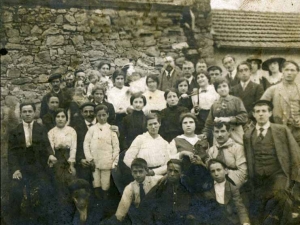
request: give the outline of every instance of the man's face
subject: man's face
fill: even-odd
[[[92,106],[86,106],[82,109],[81,113],[84,118],[87,122],[91,122],[93,121],[95,117],[94,112],[94,107]]]
[[[214,136],[216,139],[219,145],[221,145],[225,144],[228,140],[230,136],[230,133],[226,130],[226,126],[224,124],[222,128],[220,128],[214,127]]]
[[[253,115],[256,120],[258,124],[258,125],[262,126],[268,122],[270,117],[272,116],[272,113],[273,112],[269,111],[269,107],[266,105],[256,105],[253,110]]]
[[[75,77],[72,75],[70,75],[65,78],[66,86],[70,88],[73,87],[74,87]]]
[[[167,168],[167,178],[170,183],[178,183],[180,181],[181,173],[182,172],[181,169],[180,165],[172,163],[170,163]]]
[[[80,80],[84,82],[85,82],[86,78],[86,74],[83,72],[78,72],[77,74],[76,72],[76,77],[77,81],[81,81]]]
[[[27,123],[31,123],[33,121],[35,114],[33,107],[30,105],[26,105],[22,107],[21,112],[21,117],[23,121]]]
[[[221,71],[219,70],[211,70],[210,69],[209,74],[211,78],[211,83],[214,83],[216,81],[217,77],[220,77],[221,75]]]
[[[215,163],[210,165],[210,172],[213,178],[217,183],[221,183],[225,181],[227,172],[227,170],[223,168],[223,166],[219,163]]]
[[[172,71],[175,67],[174,59],[170,58],[171,57],[166,57],[165,62],[165,69],[168,71]]]
[[[60,89],[60,85],[61,83],[60,79],[53,79],[51,82],[52,89],[55,91],[58,91]]]
[[[235,68],[235,60],[234,62],[233,58],[229,57],[226,57],[223,61],[223,65],[227,70],[228,72],[232,72]]]
[[[197,74],[207,71],[207,67],[206,63],[204,63],[198,62],[196,65],[196,70]]]
[[[191,77],[194,71],[194,67],[192,63],[186,63],[188,64],[183,64],[182,69],[182,73],[184,77],[189,78]]]
[[[59,101],[58,97],[56,97],[52,96],[52,98],[51,96],[48,102],[48,105],[49,109],[54,111],[55,110],[59,107]]]
[[[155,119],[151,119],[147,121],[147,126],[148,132],[152,135],[157,135],[160,127],[160,124],[156,118]]]
[[[242,82],[246,82],[250,79],[251,73],[250,68],[246,65],[240,65],[238,69],[238,71],[239,77]]]
[[[138,166],[134,166],[131,168],[131,172],[134,179],[136,181],[139,183],[142,183],[145,179],[147,175],[148,172],[147,171],[145,168]]]
[[[288,64],[284,67],[282,71],[283,73],[284,80],[288,82],[294,82],[295,79],[298,73],[297,68],[294,64],[290,63]]]

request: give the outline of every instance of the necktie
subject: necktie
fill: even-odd
[[[141,202],[143,200],[145,196],[145,192],[143,187],[143,183],[139,183],[140,197]]]
[[[224,146],[225,147],[217,147],[218,151],[218,155],[217,155],[216,159],[219,160],[224,163],[226,162],[224,154],[224,150],[228,148]]]
[[[28,123],[28,135],[29,133],[28,139],[28,143],[30,147],[32,144],[32,136],[31,125],[32,124]]]
[[[263,140],[264,136],[263,134],[264,128],[260,128],[260,130],[259,128],[260,132],[258,136],[260,140]]]

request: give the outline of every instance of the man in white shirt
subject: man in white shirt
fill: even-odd
[[[230,86],[231,88],[239,83],[239,79],[237,75],[237,69],[235,67],[235,59],[234,57],[230,55],[226,55],[222,60],[223,65],[226,69],[227,70],[226,79],[228,79]]]

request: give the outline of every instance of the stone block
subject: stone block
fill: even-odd
[[[3,11],[5,12],[1,11],[3,12],[2,17],[2,21],[5,23],[12,22],[13,20],[13,13],[9,11],[5,11],[7,10]]]
[[[8,69],[7,73],[7,77],[11,78],[15,78],[20,77],[21,73],[21,71],[20,70],[15,68],[10,68],[12,69]]]
[[[32,64],[33,62],[33,57],[31,56],[22,56],[22,57],[18,59],[18,63],[25,64]]]
[[[46,74],[42,74],[38,76],[38,82],[41,83],[47,83],[48,81],[49,76],[46,75]]]
[[[27,69],[27,73],[32,74],[46,74],[48,73],[48,69],[44,67],[40,67],[34,66],[36,67],[32,67]]]
[[[108,15],[106,16],[92,15],[91,18],[91,20],[95,27],[96,26],[110,26],[111,24],[111,20],[109,16]]]
[[[133,10],[120,10],[119,12],[119,16],[122,17],[135,17],[139,18],[143,17],[144,13],[145,12]]]
[[[34,35],[38,35],[42,34],[43,30],[42,32],[42,28],[41,30],[37,25],[33,25],[35,26],[31,29],[31,34]]]
[[[1,63],[1,68],[3,66],[7,66],[9,64],[13,62],[11,57],[9,56],[11,55],[6,54],[8,55],[3,55],[0,57]]]
[[[65,46],[65,50],[66,54],[75,54],[76,52],[74,46],[70,45],[66,45],[68,46]]]
[[[64,24],[63,27],[64,30],[71,31],[76,31],[76,26],[73,26],[68,24]]]
[[[55,23],[58,25],[62,25],[63,23],[63,15],[58,15],[55,20]]]
[[[127,64],[129,63],[129,59],[127,58],[117,58],[114,60],[114,64],[118,67],[122,67]]]
[[[51,63],[51,60],[49,51],[42,51],[35,55],[35,62],[38,63]]]
[[[87,22],[87,14],[85,13],[77,13],[73,16],[75,16],[75,21],[76,19],[77,24],[86,24]]]
[[[62,14],[64,14],[68,12],[64,9],[59,9],[58,8],[57,13]]]
[[[88,51],[88,54],[90,58],[96,58],[94,57],[104,56],[104,52],[103,51],[99,51],[92,50]]]
[[[37,37],[33,37],[32,36],[24,38],[24,41],[33,42],[38,40],[38,38]]]
[[[76,23],[76,21],[74,17],[75,16],[70,15],[66,14],[68,15],[65,15],[65,19],[70,23],[72,24]]]
[[[57,50],[59,55],[63,55],[64,54],[64,50],[61,49],[61,48],[57,48],[59,49]]]
[[[11,37],[13,38],[9,38],[8,40],[10,43],[14,43],[19,44],[21,40],[20,37]]]
[[[172,48],[175,50],[181,50],[185,48],[188,48],[189,46],[187,42],[180,42],[182,43],[178,43],[172,44]]]
[[[57,68],[53,68],[51,71],[51,74],[57,73],[64,74],[67,72],[67,67],[61,66]]]
[[[117,46],[125,48],[131,48],[132,46],[132,42],[131,44],[130,40],[119,40],[121,41],[117,41]]]
[[[64,45],[64,40],[65,40],[63,36],[62,35],[58,35],[56,36],[48,36],[47,38],[46,45],[52,46],[63,45]]]
[[[32,82],[32,78],[27,77],[23,77],[21,78],[17,78],[12,80],[11,83],[14,85],[21,85]]]
[[[21,15],[23,15],[27,13],[27,9],[25,8],[19,8],[18,10],[18,14]]]
[[[19,30],[15,29],[9,29],[6,31],[6,35],[11,38],[14,37],[20,36],[19,35]]]
[[[158,17],[157,20],[157,25],[160,26],[166,27],[172,25],[173,25],[173,23],[172,19],[168,18],[164,18]]]
[[[84,45],[85,41],[84,43],[84,39],[82,35],[77,35],[72,37],[71,38],[71,39],[74,45],[76,46],[80,45]]]
[[[60,33],[59,29],[54,27],[50,27],[49,29],[45,30],[42,34],[42,36],[50,35],[59,34]]]
[[[90,27],[86,25],[81,25],[83,26],[77,26],[77,31],[82,32],[86,32],[87,33],[91,31],[91,28]]]
[[[22,25],[20,28],[20,35],[22,36],[26,36],[30,35],[31,27],[28,25]]]
[[[5,98],[5,102],[6,106],[11,107],[9,108],[14,108],[16,105],[20,103],[19,99],[15,96],[6,96]]]
[[[53,57],[51,56],[56,56],[57,54],[57,50],[55,49],[50,49],[50,56]]]
[[[155,57],[155,66],[163,66],[164,64],[164,58],[160,57]]]
[[[160,51],[154,46],[147,48],[145,52],[148,56],[157,57],[160,55]]]

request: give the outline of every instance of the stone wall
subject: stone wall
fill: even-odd
[[[213,61],[213,41],[210,32],[210,22],[209,13],[210,9],[209,0],[198,1],[193,7],[197,13],[196,18],[196,26],[194,34],[197,44],[195,48],[181,49],[185,42],[189,42],[183,29],[180,25],[184,4],[178,5],[179,0],[176,0],[174,5],[167,1],[169,5],[163,4],[152,5],[139,3],[116,5],[108,3],[104,6],[82,7],[78,8],[38,6],[14,5],[4,4],[1,15],[2,17],[1,38],[2,47],[9,52],[1,57],[1,159],[6,158],[6,146],[7,132],[18,123],[18,104],[25,99],[30,99],[37,104],[37,116],[39,112],[39,105],[42,97],[49,89],[47,81],[49,75],[57,72],[64,75],[79,68],[86,69],[95,68],[95,64],[102,60],[108,60],[116,67],[121,67],[127,62],[129,58],[134,59],[139,67],[144,71],[144,75],[160,72],[164,55],[172,55],[179,64],[185,56],[202,57]],[[189,4],[193,1],[183,1]]]

